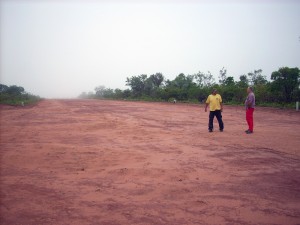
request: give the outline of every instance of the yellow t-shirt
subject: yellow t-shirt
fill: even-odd
[[[220,95],[218,94],[214,95],[213,94],[209,95],[206,101],[207,105],[208,103],[210,107],[210,111],[222,110],[221,109],[221,104],[219,103],[222,103],[222,99]]]

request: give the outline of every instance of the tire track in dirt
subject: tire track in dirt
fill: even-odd
[[[223,115],[225,126],[225,132],[207,133],[208,116],[199,105],[88,100],[46,100],[33,107],[0,107],[1,115],[0,137],[1,161],[1,217],[0,224],[151,224],[298,224],[300,220],[299,195],[300,168],[299,135],[299,113],[258,108],[255,113],[255,132],[252,137],[244,135],[244,112],[242,107],[225,107]],[[286,119],[281,119],[284,114]]]

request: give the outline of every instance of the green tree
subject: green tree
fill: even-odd
[[[228,76],[224,82],[224,85],[227,86],[234,86],[235,84],[234,78],[230,76],[229,78]]]
[[[20,86],[12,85],[13,86],[9,86],[6,91],[6,93],[7,93],[12,96],[19,96],[25,93],[25,89],[24,88]]]
[[[239,103],[243,102],[246,94],[246,90],[249,85],[249,81],[247,75],[242,75],[239,77],[239,81],[236,82],[235,86],[236,88],[234,97],[234,101],[238,103]]]
[[[251,85],[255,86],[256,85],[260,85],[260,84],[264,85],[268,82],[266,78],[266,76],[262,75],[262,70],[260,69],[256,70],[253,71],[255,72],[249,72],[248,75]]]
[[[173,82],[173,85],[183,90],[187,90],[187,89],[195,84],[193,81],[194,77],[192,75],[188,75],[186,76],[182,73],[181,73],[177,76],[176,77]]]
[[[274,71],[271,76],[271,80],[273,80],[272,85],[272,91],[278,94],[282,93],[281,94],[281,95],[286,102],[291,102],[293,99],[293,95],[297,96],[296,95],[296,94],[299,90],[300,80],[300,72],[298,68],[297,67],[295,68],[283,67],[278,70],[279,71]]]
[[[96,97],[103,98],[105,94],[105,88],[106,90],[105,86],[101,85],[99,86],[94,89],[96,94]]]
[[[230,102],[235,101],[235,96],[237,87],[236,87],[234,79],[232,76],[228,76],[230,77],[226,77],[226,78],[220,86],[220,92],[222,93],[222,97],[224,102]]]
[[[129,98],[131,96],[132,92],[130,89],[125,89],[123,92],[123,98]]]
[[[104,91],[104,96],[102,97],[107,98],[114,98],[114,94],[115,94],[113,89],[109,88],[106,88]]]
[[[197,86],[200,88],[207,87],[212,87],[210,86],[214,85],[215,81],[213,76],[208,70],[208,73],[206,74],[199,71],[198,73],[194,75],[194,77],[196,81]]]
[[[160,87],[164,80],[164,75],[163,77],[162,73],[157,73],[155,74],[149,76],[151,77],[147,78],[152,82],[155,87]]]
[[[7,92],[7,91],[9,87],[3,84],[0,84],[0,93],[4,93]]]
[[[114,97],[117,99],[121,99],[125,96],[123,96],[123,91],[120,89],[118,88],[114,90]]]
[[[88,96],[86,92],[82,92],[78,97],[78,98],[83,99],[89,98],[88,97]]]
[[[188,98],[188,93],[190,88],[195,87],[196,87],[196,83],[194,83],[194,76],[192,75],[187,75],[187,76],[182,73],[180,73],[173,81],[167,80],[166,82],[165,91],[169,94],[167,94],[169,98],[175,98],[181,100],[187,100]]]
[[[147,79],[147,75],[143,74],[142,75],[136,76],[132,76],[131,78],[127,78],[126,83],[126,85],[131,87],[134,97],[138,97],[142,96],[145,90],[146,81]]]
[[[227,70],[223,67],[219,72],[219,82],[220,84],[224,84],[224,82],[225,82],[227,78],[226,73],[227,75]]]
[[[25,90],[23,87],[15,85],[9,86],[3,85],[5,84],[0,84],[0,101],[1,103],[10,104],[26,104],[36,102],[40,100],[40,98],[39,96],[35,96],[29,93],[25,92]]]
[[[274,98],[272,98],[270,87],[270,83],[266,83],[268,84],[261,84],[254,86],[254,89],[256,98],[256,102],[258,105],[262,103],[273,102],[277,100]],[[273,97],[275,97],[274,95]]]
[[[239,85],[237,86],[244,88],[248,87],[249,83],[249,81],[246,75],[242,75],[239,77],[240,79],[237,84]]]

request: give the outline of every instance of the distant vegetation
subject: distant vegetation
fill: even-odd
[[[126,78],[126,84],[129,88],[125,90],[115,89],[115,90],[101,86],[96,87],[95,92],[83,93],[78,97],[82,98],[113,99],[143,100],[154,101],[172,101],[173,99],[184,102],[203,102],[211,92],[212,88],[217,88],[223,99],[224,103],[231,104],[243,104],[246,94],[246,88],[253,85],[258,105],[265,106],[293,106],[295,101],[300,101],[300,70],[296,68],[281,67],[278,71],[274,71],[271,75],[270,80],[263,74],[261,69],[241,75],[236,82],[233,77],[227,75],[227,71],[224,67],[219,71],[218,82],[216,82],[213,75],[209,72],[205,73],[201,72],[191,75],[180,74],[173,80],[167,80],[160,72],[149,76],[144,74]]]
[[[18,105],[22,105],[35,103],[40,100],[40,97],[38,96],[33,95],[29,93],[27,93],[23,87],[14,85],[10,86],[7,86],[3,84],[0,84],[0,104]]]

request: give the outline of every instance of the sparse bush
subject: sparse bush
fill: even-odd
[[[21,105],[32,104],[37,102],[41,100],[42,99],[38,96],[33,95],[24,91],[26,90],[22,87],[14,85],[10,86],[7,86],[3,84],[0,84],[0,103],[2,104],[17,105]]]

